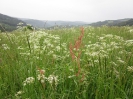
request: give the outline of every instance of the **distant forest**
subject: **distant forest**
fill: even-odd
[[[82,22],[77,22],[61,21],[49,21],[49,23],[45,24],[48,26],[45,26],[45,27],[49,28],[48,27],[50,28],[54,26],[55,26],[55,22],[57,24],[59,24],[59,26],[67,26],[65,25],[70,24],[72,26],[94,26],[94,27],[106,25],[107,26],[132,26],[133,24],[133,18],[124,18],[126,19],[111,20],[109,20],[101,21],[89,24]],[[36,20],[26,19],[28,20],[15,18],[5,15],[4,15],[0,13],[0,31],[4,32],[5,31],[12,31],[17,29],[17,24],[21,22],[22,22],[25,27],[26,24],[30,24],[35,27],[40,28],[44,28],[44,27],[45,23],[45,22],[40,20]]]
[[[22,22],[22,24],[23,22],[25,26],[26,24],[26,23],[22,21],[17,19],[17,18],[10,17],[6,15],[0,14],[0,30],[3,31],[12,31],[16,29],[18,23]]]
[[[104,26],[102,25],[111,26],[132,26],[133,24],[133,19],[131,18],[127,18],[125,19],[111,20],[101,21],[89,24],[91,26],[97,26],[95,27],[100,26]]]

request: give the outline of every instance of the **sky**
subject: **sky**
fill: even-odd
[[[14,17],[22,18],[26,18],[42,20],[49,20],[53,21],[57,20],[68,21],[77,21],[92,22],[108,20],[113,20],[127,18],[133,18],[133,0],[0,0],[0,13]]]

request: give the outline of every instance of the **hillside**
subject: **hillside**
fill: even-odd
[[[84,28],[71,28],[48,30],[41,30],[32,32],[28,31],[25,33],[22,31],[17,32],[13,32],[9,35],[10,37],[10,41],[5,32],[0,34],[0,90],[0,99],[133,99],[133,54],[133,34],[132,27],[125,26],[123,27],[102,27],[94,28],[89,26]]]
[[[6,31],[4,30],[8,31],[12,31],[16,29],[18,23],[22,22],[22,24],[23,22],[25,26],[27,24],[23,21],[16,18],[11,17],[6,15],[4,15],[0,13],[0,30],[2,31]],[[4,28],[4,29],[3,30],[3,28]]]
[[[47,28],[52,27],[56,25],[61,26],[78,26],[87,24],[89,23],[77,21],[49,21],[41,20],[29,19],[19,18],[28,24],[30,24],[36,27],[41,28]]]
[[[132,26],[133,24],[133,19],[130,19],[130,20],[123,22],[122,22],[116,25],[119,26]]]
[[[132,26],[133,24],[133,20],[132,18],[128,18],[115,20],[109,20],[101,21],[89,24],[89,23],[78,21],[51,21],[39,20],[31,19],[19,18],[15,18],[5,15],[4,15],[0,13],[0,30],[3,31],[12,31],[16,29],[18,23],[22,22],[23,23],[25,24],[23,25],[30,24],[35,27],[40,28],[53,28],[55,26],[63,27],[63,26],[67,27],[78,26],[84,26],[82,25],[87,26],[85,25],[94,26],[101,26],[105,25],[110,26]]]
[[[89,24],[91,26],[101,26],[105,25],[110,26],[122,26],[131,25],[129,26],[133,25],[132,19],[133,21],[133,19],[129,18],[127,18],[125,19],[111,20],[109,20],[101,21]]]

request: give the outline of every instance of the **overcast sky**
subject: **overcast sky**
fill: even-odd
[[[0,13],[15,17],[24,18],[28,18],[42,20],[56,20],[73,21],[78,21],[93,22],[106,20],[110,20],[126,18],[133,18],[133,0],[0,0]]]

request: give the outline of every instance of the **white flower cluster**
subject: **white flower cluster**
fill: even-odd
[[[89,33],[88,38],[93,39],[95,36],[98,41],[94,41],[85,45],[85,50],[84,50],[86,55],[92,57],[100,57],[98,56],[103,57],[108,57],[108,56],[110,52],[111,51],[121,49],[121,45],[123,45],[125,41],[124,41],[122,37],[116,35],[108,34],[102,34],[102,36],[99,36],[94,33]]]
[[[129,72],[133,72],[133,66],[128,66],[127,69]]]
[[[25,92],[21,91],[18,91],[15,95],[16,99],[21,99],[21,95]]]
[[[26,78],[26,79],[23,83],[24,87],[25,86],[28,84],[30,84],[34,82],[36,80],[32,77],[30,77]]]
[[[48,79],[47,77],[48,82],[52,85],[55,84],[53,85],[57,86],[59,79],[58,81],[58,76],[53,75],[49,75]]]
[[[8,50],[6,49],[10,49],[10,47],[6,44],[2,44],[3,49]]]
[[[132,46],[133,46],[133,40],[127,40],[125,43],[125,45],[129,47]]]
[[[133,33],[133,29],[130,29],[129,32],[132,33]]]
[[[37,70],[37,75],[38,73],[37,78],[40,82],[41,80],[41,83],[44,83],[46,78],[44,74],[45,74],[45,70]]]
[[[76,76],[77,75],[71,75],[73,76],[68,76],[68,78],[72,78]]]
[[[47,33],[46,33],[43,31],[36,31],[38,32],[33,32],[28,35],[29,39],[28,37],[30,46],[31,54],[35,55],[34,56],[34,58],[38,59],[37,56],[38,58],[38,54],[44,54],[44,52],[47,56],[51,56],[56,60],[61,60],[65,58],[69,57],[69,52],[67,46],[67,44],[66,43],[62,43],[61,44],[59,35],[55,35]],[[24,46],[20,46],[19,45],[18,50],[20,50],[20,54],[24,56],[26,55],[30,55],[25,53],[29,53],[29,48]]]
[[[43,82],[47,81],[52,85],[53,85],[57,86],[59,79],[58,81],[58,76],[53,75],[49,75],[47,78],[45,75],[45,70],[39,70],[41,69],[37,70],[37,78],[41,83],[45,83]]]

